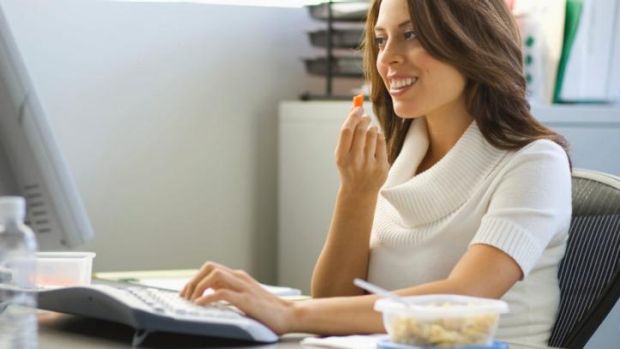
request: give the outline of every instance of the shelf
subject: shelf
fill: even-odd
[[[320,4],[307,6],[311,16],[315,19],[325,21],[327,25],[326,30],[315,31],[309,33],[309,39],[313,46],[326,49],[326,56],[319,58],[305,60],[306,71],[310,74],[325,77],[325,92],[323,96],[330,98],[335,97],[333,91],[333,81],[337,78],[362,79],[364,75],[362,67],[362,57],[352,57],[348,55],[335,55],[335,50],[350,49],[357,49],[363,37],[363,28],[334,28],[334,24],[338,22],[355,22],[363,25],[369,6],[369,1],[338,1],[330,0]],[[306,93],[301,97],[307,99],[315,98],[313,94]]]
[[[332,47],[335,49],[355,49],[359,48],[363,37],[363,29],[332,29]],[[328,48],[328,30],[317,30],[309,33],[311,44],[315,47],[324,48]]]
[[[558,125],[580,125],[585,126],[589,124],[598,126],[605,125],[612,127],[620,127],[620,105],[577,104],[558,104],[548,105],[532,104],[532,112],[535,117],[541,121],[547,123],[552,123]]]
[[[306,92],[300,95],[299,98],[302,101],[318,101],[316,100],[323,101],[346,101],[350,102],[354,96],[354,94],[344,95],[334,95],[314,94]]]
[[[331,77],[361,78],[363,78],[362,59],[357,57],[332,57],[331,72],[328,72],[329,68],[328,59],[323,57],[311,59],[304,59],[306,66],[306,71],[313,75],[326,76],[331,73]]]
[[[332,8],[331,20],[341,22],[361,22],[365,21],[366,16],[369,6],[367,2],[354,1],[352,2],[334,2],[331,4]],[[308,6],[311,17],[318,20],[327,21],[329,20],[329,3],[323,3],[321,4]]]

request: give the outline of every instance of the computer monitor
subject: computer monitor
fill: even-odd
[[[17,195],[25,197],[27,205],[26,222],[35,232],[40,250],[65,250],[82,244],[93,237],[93,231],[77,190],[53,136],[44,111],[34,89],[2,8],[0,6],[0,196],[9,195]]]

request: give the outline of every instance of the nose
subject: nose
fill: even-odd
[[[402,63],[404,59],[404,55],[403,54],[401,45],[398,44],[397,40],[388,40],[385,45],[383,49],[379,53],[378,59],[380,63],[385,66],[389,66],[396,63]]]

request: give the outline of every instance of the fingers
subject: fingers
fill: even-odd
[[[341,153],[344,154],[349,152],[353,139],[354,134],[357,124],[361,121],[361,117],[363,112],[363,108],[354,108],[345,121],[341,129],[340,135],[336,149],[337,149],[337,153]]]
[[[214,262],[206,262],[201,268],[197,274],[188,282],[180,292],[180,296],[184,298],[189,298],[189,296],[193,294],[196,287],[201,280],[202,280],[214,270],[218,268],[226,270],[226,269],[231,270],[224,266]]]
[[[351,153],[356,154],[363,155],[364,148],[366,141],[366,136],[370,122],[370,117],[364,116],[361,120],[357,125],[354,134],[354,138],[351,145]]]
[[[219,289],[212,293],[198,298],[194,300],[194,303],[201,305],[206,305],[215,302],[222,301],[226,301],[231,304],[235,304],[240,308],[244,306],[240,304],[243,297],[241,293],[232,290],[226,289]]]
[[[387,163],[387,158],[386,141],[385,137],[383,133],[379,133],[376,140],[375,158],[381,163]]]
[[[224,289],[235,291],[242,291],[247,287],[242,279],[231,271],[223,269],[215,269],[198,283],[189,297],[188,300],[195,300],[203,296],[205,290],[211,288],[215,290]]]
[[[373,126],[368,129],[366,136],[366,139],[364,149],[365,158],[368,159],[374,159],[375,157],[375,153],[377,144],[378,132],[378,128],[375,126]]]
[[[192,277],[188,283],[184,286],[179,295],[184,298],[188,298],[188,296],[192,294],[197,284],[202,278],[208,274],[208,269],[212,269],[214,263],[210,262],[206,262],[200,269],[198,273]]]
[[[387,161],[385,138],[377,126],[368,127],[371,123],[371,118],[365,115],[361,117],[355,116],[353,112],[343,126],[336,150],[336,162],[339,167],[345,167],[353,161],[359,164],[363,164],[376,160]],[[345,148],[350,147],[350,149]]]

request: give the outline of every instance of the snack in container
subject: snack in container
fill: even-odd
[[[454,347],[472,345],[491,345],[498,325],[500,314],[508,312],[508,306],[506,302],[499,300],[484,298],[455,295],[427,295],[421,296],[403,297],[408,305],[386,299],[380,299],[375,304],[374,309],[383,313],[383,322],[392,343],[429,347]]]

